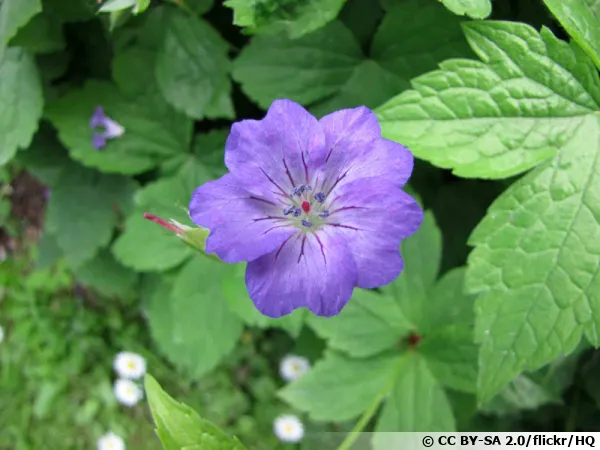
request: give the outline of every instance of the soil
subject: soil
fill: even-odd
[[[6,259],[7,254],[17,252],[25,246],[38,241],[42,231],[48,192],[47,188],[29,173],[23,171],[14,178],[10,186],[11,214],[9,221],[12,229],[0,227],[0,260]]]

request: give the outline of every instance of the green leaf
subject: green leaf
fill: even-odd
[[[46,270],[56,263],[62,256],[62,251],[58,245],[54,236],[48,232],[44,232],[42,235],[38,244],[37,254],[35,262],[35,268],[38,270]]]
[[[568,354],[575,349],[584,331],[588,340],[596,346],[600,345],[600,278],[598,270],[600,263],[599,197],[600,193],[600,125],[595,114],[582,120],[570,139],[558,155],[516,182],[492,204],[487,215],[471,235],[470,242],[475,248],[469,256],[466,286],[471,292],[480,294],[476,303],[476,339],[481,342],[478,392],[481,403],[488,401],[524,369],[535,370],[562,354]]]
[[[180,153],[175,155],[164,163],[161,168],[165,175],[172,175],[179,171],[184,172],[189,171],[196,172],[196,180],[199,184],[219,177],[223,175],[227,172],[224,162],[224,149],[229,130],[213,130],[206,134],[199,134],[194,137],[191,153]]]
[[[231,310],[247,325],[261,327],[261,328],[276,327],[284,329],[290,333],[293,337],[298,337],[304,323],[307,311],[304,308],[296,310],[290,314],[276,319],[265,316],[258,311],[249,297],[245,282],[245,272],[246,264],[241,264],[229,265],[230,268],[224,276],[222,285],[223,289],[223,294]]]
[[[477,361],[478,349],[473,343],[473,332],[475,319],[473,309],[475,297],[463,294],[464,284],[465,268],[459,268],[446,273],[438,282],[428,296],[428,301],[422,306],[427,309],[418,328],[419,333],[424,337],[418,348],[418,353],[424,357],[431,372],[441,385],[463,392],[475,392],[478,372]]]
[[[280,397],[295,408],[307,412],[311,419],[317,421],[331,421],[340,422],[356,417],[371,405],[376,398],[390,390],[397,371],[399,357],[395,355],[384,355],[366,359],[354,360],[329,351],[324,358],[316,363],[309,372],[285,387],[279,393]]]
[[[195,17],[172,13],[166,24],[167,29],[156,59],[156,77],[161,90],[168,102],[191,117],[198,119],[206,117],[214,118],[219,117],[234,118],[233,105],[230,98],[231,84],[229,79],[230,63],[227,57],[228,45],[208,23]]]
[[[44,184],[51,187],[56,184],[62,172],[69,169],[74,163],[69,159],[68,152],[60,144],[57,139],[54,131],[50,125],[46,122],[42,122],[29,147],[17,153],[16,159],[17,163],[27,167],[28,171]]]
[[[451,11],[455,14],[460,15],[466,15],[474,19],[486,19],[491,13],[492,9],[491,0],[439,0]]]
[[[133,180],[120,176],[104,174],[72,164],[68,169],[63,171],[53,188],[48,207],[46,218],[48,230],[56,237],[57,242],[71,266],[75,267],[92,258],[100,248],[107,246],[112,236],[113,229],[117,222],[117,207],[119,203],[125,201],[134,195],[136,185]]]
[[[437,63],[448,59],[460,57],[471,57],[472,53],[464,37],[461,27],[462,19],[450,13],[442,6],[434,2],[422,2],[418,0],[403,0],[388,11],[373,39],[371,51],[371,58],[377,62],[381,67],[396,77],[396,93],[409,88],[411,79],[436,68]],[[418,17],[418,20],[406,20],[410,17]],[[398,23],[402,23],[403,27],[398,27]]]
[[[173,289],[167,297],[160,293],[152,298],[149,313],[151,331],[158,347],[167,358],[180,369],[194,378],[199,378],[214,368],[228,354],[232,351],[240,336],[243,328],[242,323],[229,309],[221,291],[221,279],[229,267],[223,264],[204,257],[197,256],[189,261],[177,276]]]
[[[399,432],[447,432],[455,430],[455,419],[448,398],[438,380],[431,372],[426,361],[416,353],[409,352],[402,359],[397,370],[397,376],[394,387],[377,423],[376,432],[394,431]]]
[[[595,0],[543,0],[546,5],[570,35],[584,50],[594,62],[596,66],[600,69],[600,4]]]
[[[487,404],[482,406],[481,409],[484,413],[499,415],[499,416],[513,414],[516,412],[524,410],[534,410],[548,403],[560,403],[560,397],[555,396],[544,387],[537,383],[529,377],[524,375],[519,375],[505,388]]]
[[[92,19],[96,13],[97,1],[89,0],[71,0],[67,2],[63,0],[43,0],[43,7],[44,11],[50,11],[55,15],[60,18],[63,23],[86,21]]]
[[[133,14],[135,15],[140,14],[145,11],[147,10],[150,5],[150,0],[136,0],[136,3],[133,9]]]
[[[126,9],[131,8],[136,5],[137,0],[105,0],[102,4],[98,11],[101,12],[109,12],[120,11]]]
[[[133,271],[119,264],[108,250],[104,249],[99,252],[93,259],[87,261],[82,265],[74,270],[75,276],[84,284],[92,287],[102,294],[108,296],[118,296],[125,297],[130,295],[134,292],[133,288],[137,279],[137,274]]]
[[[335,94],[352,75],[355,66],[360,63],[362,58],[361,51],[350,31],[339,22],[335,21],[323,28],[300,39],[293,40],[280,36],[257,36],[242,51],[234,63],[233,78],[241,84],[244,92],[266,110],[275,98],[288,98],[306,105]]]
[[[188,7],[198,15],[204,14],[211,10],[213,6],[214,0],[186,0],[185,3]]]
[[[306,105],[311,105],[311,113],[321,116],[338,109],[363,105],[374,108],[409,86],[410,79],[435,68],[438,61],[471,54],[459,24],[461,19],[451,14],[442,6],[433,2],[425,3],[418,0],[407,0],[398,4],[386,14],[374,37],[368,56],[364,55],[351,32],[341,22],[335,21],[320,30],[293,41],[282,36],[256,36],[235,61],[233,75],[247,94],[265,109],[276,98],[285,97]],[[406,22],[406,17],[419,16],[419,21]],[[404,23],[403,27],[398,27],[397,23]]]
[[[114,85],[105,82],[89,81],[83,88],[70,90],[68,94],[48,105],[46,115],[57,129],[61,141],[69,150],[72,157],[88,167],[95,167],[106,172],[114,172],[126,174],[137,174],[148,170],[175,154],[186,151],[190,143],[192,123],[173,113],[172,109],[158,95],[145,95],[135,98],[122,95]],[[121,137],[107,141],[106,147],[97,151],[92,146],[92,131],[89,126],[90,117],[97,106],[103,106],[105,114],[125,127],[125,132]]]
[[[0,5],[0,59],[2,56],[2,49],[17,32],[19,28],[27,24],[33,16],[42,11],[42,5],[40,0],[4,0]]]
[[[356,289],[349,303],[339,315],[331,318],[325,318],[314,316],[309,316],[309,324],[320,337],[327,339],[330,347],[345,352],[354,357],[366,357],[374,355],[393,347],[400,342],[401,337],[409,333],[412,327],[402,313],[393,297],[380,295],[363,289]]]
[[[163,442],[165,449],[170,450],[198,449],[209,450],[244,450],[245,448],[236,437],[231,437],[210,422],[202,418],[190,407],[175,400],[166,393],[152,376],[145,375],[145,389],[150,407],[156,426],[156,432]]]
[[[29,54],[20,48],[9,48],[0,53],[0,165],[6,164],[15,154],[18,149],[29,145],[38,126],[38,122],[42,114],[43,106],[43,94],[40,80],[35,62]],[[5,2],[0,7],[0,30],[3,29],[1,12],[8,8],[16,8],[15,2],[11,1]]]
[[[348,304],[339,315],[330,318],[310,317],[309,324],[320,336],[329,340],[330,347],[346,352],[353,357],[364,357],[374,355],[394,347],[412,331],[416,329],[422,315],[423,305],[428,305],[427,289],[435,283],[439,267],[441,251],[441,237],[432,214],[428,211],[421,226],[417,232],[402,243],[401,252],[405,261],[405,271],[391,284],[382,288],[384,295],[379,295],[371,291],[357,289]]]
[[[249,33],[264,34],[287,33],[290,39],[295,39],[314,31],[322,27],[336,18],[346,0],[259,0],[252,2],[244,0],[225,0],[224,5],[234,10],[234,24],[239,26],[246,27]]]
[[[284,389],[281,396],[295,407],[308,412],[316,420],[334,420],[335,415],[348,414],[336,419],[342,420],[354,417],[369,407],[376,408],[372,403],[386,399],[380,425],[386,431],[446,431],[455,429],[455,420],[444,387],[465,392],[475,391],[477,376],[477,348],[473,343],[474,313],[473,309],[474,297],[463,293],[465,268],[453,269],[437,281],[442,250],[440,232],[431,213],[426,213],[423,223],[417,232],[402,243],[401,252],[405,261],[405,270],[396,280],[380,289],[382,295],[359,289],[339,316],[328,318],[311,317],[308,324],[327,340],[330,348],[342,351],[352,357],[365,359],[350,359],[346,356],[336,355],[334,359],[337,366],[326,364],[331,358],[327,357],[307,374]],[[340,371],[343,375],[346,369],[340,369],[340,361],[352,367],[346,370],[350,373],[360,370],[353,365],[364,367],[354,376],[373,381],[373,388],[362,386],[371,401],[358,401],[353,378],[347,375],[350,381],[335,378]],[[382,358],[393,358],[389,371],[369,368],[372,361],[378,361]],[[329,395],[349,400],[342,402],[333,400]]]
[[[10,45],[22,47],[33,53],[50,53],[58,51],[65,47],[65,42],[62,30],[62,23],[61,18],[51,13],[44,12],[33,17],[26,25],[19,29],[17,33],[10,41]]]
[[[138,194],[136,201],[137,207],[127,219],[125,225],[125,232],[119,236],[112,248],[114,255],[121,263],[138,271],[165,271],[178,265],[194,254],[193,250],[182,242],[175,233],[166,230],[158,225],[143,218],[144,212],[148,212],[167,220],[172,218],[185,225],[192,226],[186,210],[193,188],[188,179],[184,177],[172,177],[159,180],[145,186]]]
[[[371,0],[348,0],[344,6],[339,16],[339,20],[351,30],[357,40],[363,48],[367,46],[375,33],[376,29],[384,14],[382,8],[377,4]]]
[[[541,34],[523,23],[485,21],[467,23],[463,25],[470,44],[484,62],[459,59],[449,60],[439,65],[441,69],[412,80],[413,88],[392,99],[377,110],[384,136],[407,145],[418,158],[424,159],[439,167],[451,168],[456,175],[467,177],[502,178],[517,174],[533,167],[562,149],[586,116],[598,110],[600,102],[600,84],[596,70],[587,56],[577,47],[559,40],[547,29],[542,29]]]

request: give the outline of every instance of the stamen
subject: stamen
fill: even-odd
[[[325,198],[325,194],[322,192],[317,192],[314,196],[315,200],[320,203],[324,203]]]
[[[310,212],[310,203],[306,201],[303,201],[301,205],[303,211],[307,214]]]
[[[329,214],[329,210],[323,210],[321,214],[319,214],[319,217],[323,218],[327,218],[328,217],[330,213]]]
[[[301,212],[301,209],[300,208],[296,208],[294,212],[293,211],[293,216],[296,217],[300,216]]]
[[[291,194],[292,198],[294,196],[301,196],[304,192],[313,190],[311,189],[313,188],[309,185],[301,185],[297,187],[295,187],[293,188]]]
[[[301,222],[303,226],[308,227],[312,227],[312,223],[306,220],[302,220],[302,222]]]
[[[296,208],[294,205],[291,205],[284,209],[283,213],[287,216],[288,215],[294,212]]]

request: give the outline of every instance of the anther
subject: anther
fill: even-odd
[[[315,200],[320,203],[323,203],[325,199],[325,195],[323,192],[319,192],[314,195]]]
[[[323,210],[322,213],[319,214],[319,217],[323,218],[327,218],[329,215],[329,210]]]
[[[308,227],[312,227],[312,223],[306,220],[302,220],[302,222],[301,222],[303,226]]]
[[[301,210],[300,208],[296,208],[293,213],[294,218],[295,217],[297,217],[301,214]]]
[[[283,213],[285,214],[283,215],[288,215],[294,212],[296,208],[294,205],[291,205],[284,209]]]

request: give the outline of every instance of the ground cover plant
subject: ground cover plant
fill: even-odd
[[[593,0],[70,0],[0,0],[0,449],[347,449],[361,431],[598,431],[600,420],[600,161],[600,2]],[[382,450],[386,445],[374,438],[372,448]]]

